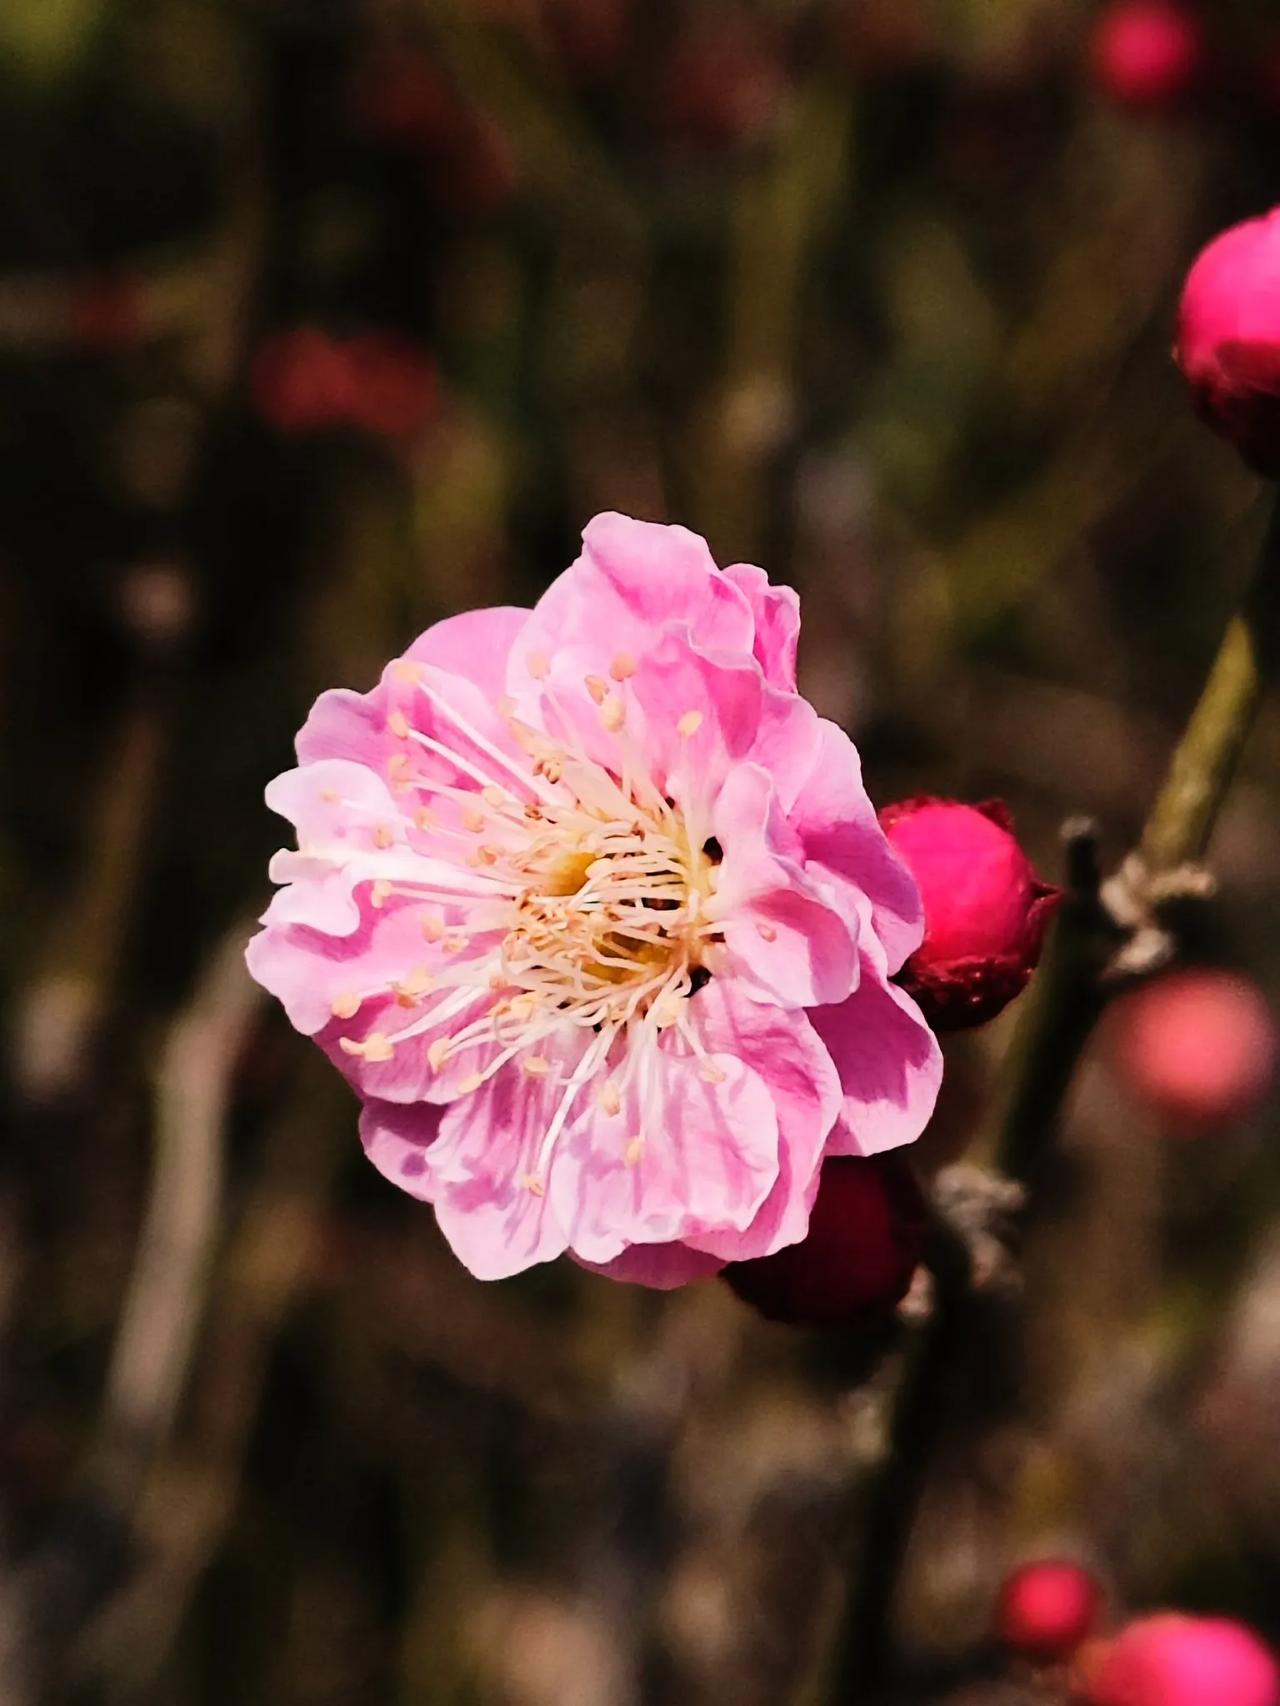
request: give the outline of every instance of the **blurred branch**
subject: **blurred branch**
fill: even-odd
[[[202,1308],[210,1260],[217,1232],[222,1185],[222,1140],[235,1064],[264,997],[245,969],[243,954],[250,927],[237,923],[217,950],[186,1012],[174,1021],[157,1080],[155,1156],[150,1198],[108,1377],[98,1448],[100,1471],[117,1492],[128,1492],[140,1467],[163,1445],[181,1392]]]
[[[1254,721],[1262,687],[1264,658],[1269,655],[1270,610],[1280,578],[1280,504],[1264,538],[1258,574],[1238,613],[1228,626],[1206,684],[1170,762],[1163,785],[1150,812],[1127,880],[1130,885],[1159,878],[1204,855]],[[1016,1177],[1025,1177],[1050,1144],[1075,1065],[1106,999],[1100,975],[1115,938],[1097,898],[1077,890],[1069,896],[1016,1035],[996,1147],[998,1165]]]
[[[933,1316],[909,1356],[895,1396],[886,1457],[872,1490],[860,1551],[862,1573],[841,1633],[831,1702],[880,1700],[892,1668],[892,1614],[914,1523],[947,1407],[943,1403],[947,1374],[964,1329],[970,1276],[966,1267],[934,1261],[937,1297]],[[1084,1046],[1106,1000],[1104,972],[1119,933],[1100,898],[1096,829],[1083,819],[1066,826],[1068,897],[1015,1041],[995,1153],[1001,1170],[1013,1178],[1035,1181],[1052,1147],[1061,1108]],[[1253,587],[1226,632],[1203,692],[1178,744],[1135,854],[1125,868],[1129,886],[1152,882],[1203,856],[1237,767],[1260,700],[1269,629],[1267,618],[1280,576],[1280,507],[1277,502]]]
[[[696,463],[705,470],[697,500],[706,532],[738,554],[757,555],[766,495],[765,476],[774,455],[795,429],[797,354],[813,257],[846,185],[852,134],[852,105],[847,88],[819,83],[797,95],[796,104],[773,149],[755,169],[744,173],[734,201],[726,363],[722,385],[712,401]]]

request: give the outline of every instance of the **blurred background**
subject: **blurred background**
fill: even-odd
[[[1259,486],[1194,420],[1168,352],[1179,283],[1202,242],[1278,196],[1280,25],[1266,0],[1222,0],[1133,39],[1088,0],[2,0],[0,24],[0,974],[6,1018],[0,1182],[0,1700],[162,1705],[799,1706],[815,1702],[909,1320],[879,1348],[763,1324],[715,1282],[662,1298],[557,1266],[485,1287],[454,1263],[425,1211],[363,1162],[346,1087],[244,976],[240,959],[282,831],[261,802],[315,693],[337,682],[365,688],[423,626],[476,603],[530,602],[573,557],[583,521],[608,507],[701,530],[719,561],[756,560],[803,596],[802,688],[859,741],[873,797],[1003,794],[1046,875],[1067,813],[1096,813],[1112,861],[1131,843],[1257,549]],[[904,1700],[994,1702],[1006,1668],[986,1645],[995,1586],[1012,1562],[1050,1548],[1087,1561],[1121,1609],[1171,1603],[1238,1614],[1280,1637],[1280,1157],[1267,1101],[1183,1128],[1105,1031],[1072,1087],[1060,1186],[1027,1231],[1023,1290],[955,1371],[899,1606]],[[1198,916],[1189,953],[1274,996],[1280,977],[1276,706],[1268,705],[1215,840],[1221,898]],[[1018,1006],[992,1028],[948,1044],[948,1080],[922,1163],[981,1155]]]

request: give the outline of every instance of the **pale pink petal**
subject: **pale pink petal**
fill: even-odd
[[[409,1106],[390,1104],[372,1100],[363,1105],[359,1124],[360,1136],[369,1161],[394,1185],[423,1201],[433,1201],[434,1189],[427,1152],[436,1139],[443,1110],[438,1107],[420,1104]]]
[[[717,570],[705,540],[686,530],[603,513],[584,529],[582,556],[544,593],[512,653],[507,690],[520,697],[528,690],[528,661],[553,663],[561,646],[577,648],[587,671],[607,678],[614,659],[640,660],[670,623],[687,628],[697,645],[750,657],[754,626],[747,598]]]
[[[617,1114],[605,1113],[594,1100],[558,1149],[551,1164],[548,1186],[553,1206],[576,1254],[594,1263],[608,1262],[630,1243],[666,1243],[708,1226],[743,1228],[751,1222],[776,1179],[779,1164],[777,1126],[772,1100],[765,1082],[729,1053],[712,1053],[705,1065],[686,1050],[676,1054],[673,1046],[656,1051],[648,1069],[643,1106],[634,1080],[624,1089]]]
[[[354,896],[355,885],[393,874],[407,839],[398,807],[383,781],[362,765],[337,759],[285,772],[268,785],[265,798],[269,807],[295,824],[299,850],[276,853],[269,870],[274,881],[288,885],[274,898],[263,921],[281,924],[304,924],[334,935],[349,934],[358,927],[360,915]]]
[[[529,1078],[513,1063],[474,1091],[455,1100],[446,1111],[430,1159],[438,1224],[458,1256],[478,1278],[501,1278],[562,1253],[567,1243],[545,1188],[544,1142],[564,1092],[559,1081]]]
[[[340,937],[307,926],[270,924],[249,942],[245,955],[253,977],[281,1001],[293,1025],[306,1035],[315,1035],[333,1021],[336,1009],[357,1011],[366,1001],[375,1005],[380,1017],[394,997],[393,983],[431,970],[432,951],[422,938],[417,907],[401,905],[383,910],[366,907],[355,931]]]
[[[754,654],[770,685],[792,693],[796,688],[796,659],[800,620],[798,596],[792,588],[771,586],[763,570],[753,565],[735,564],[724,569],[724,576],[744,593],[751,607],[755,624]]]
[[[825,891],[810,880],[796,860],[796,838],[782,814],[768,772],[753,763],[733,768],[718,794],[712,819],[713,832],[722,850],[716,894],[707,911],[723,933],[724,945],[716,956],[736,982],[756,1000],[796,1009],[845,1000],[858,979],[857,916],[851,909],[844,917],[832,907]]]
[[[885,981],[875,958],[864,953],[860,986],[841,1006],[815,1009],[809,1016],[836,1065],[844,1092],[842,1113],[827,1147],[835,1154],[872,1155],[916,1140],[932,1115],[944,1067],[938,1042],[913,1001],[899,987]]]
[[[812,873],[819,871],[846,890],[866,896],[871,901],[874,930],[886,952],[889,973],[896,972],[923,940],[924,917],[918,889],[908,869],[891,848],[863,786],[858,752],[842,730],[822,719],[816,761],[805,775],[789,817],[803,844],[806,867]]]
[[[693,812],[713,796],[733,764],[751,759],[772,771],[784,811],[790,803],[793,773],[805,774],[812,765],[817,736],[817,717],[807,702],[769,687],[754,659],[738,662],[707,654],[691,644],[687,633],[672,629],[656,642],[627,684],[626,703],[639,707],[645,738],[643,752],[657,784]]]
[[[462,613],[434,624],[406,649],[405,659],[420,661],[470,681],[492,705],[504,692],[509,657],[530,617],[530,610],[516,607],[491,607]]]
[[[740,1059],[768,1088],[778,1126],[778,1176],[750,1225],[740,1232],[729,1229],[691,1235],[696,1246],[731,1261],[763,1256],[804,1237],[827,1142],[841,1108],[841,1085],[830,1055],[804,1015],[769,1010],[741,997],[730,983],[715,979],[692,1002],[702,1004],[700,1030],[705,1047]]]
[[[480,1279],[500,1279],[561,1254],[565,1242],[544,1199],[532,1193],[522,1181],[532,1133],[509,1124],[495,1127],[489,1165],[461,1183],[441,1182],[433,1170],[433,1158],[440,1141],[440,1110],[395,1107],[373,1101],[366,1106],[360,1127],[367,1156],[389,1181],[422,1200],[433,1202],[439,1227],[460,1260]]]

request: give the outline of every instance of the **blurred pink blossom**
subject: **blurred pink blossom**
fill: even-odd
[[[1093,80],[1099,91],[1118,104],[1139,111],[1167,112],[1182,105],[1195,89],[1206,69],[1207,50],[1204,28],[1197,13],[1179,0],[1114,0],[1099,14],[1089,42],[1089,61]]]
[[[397,1186],[429,1202],[457,1255],[481,1278],[503,1277],[566,1252],[617,1277],[667,1287],[776,1250],[804,1237],[824,1155],[869,1155],[913,1141],[931,1114],[941,1072],[939,1048],[912,1000],[889,981],[922,938],[919,892],[875,820],[852,743],[796,693],[797,598],[749,565],[718,570],[703,540],[688,531],[603,514],[586,527],[583,554],[532,609],[490,609],[457,616],[426,631],[367,694],[323,693],[297,739],[300,767],[271,782],[267,803],[298,826],[298,850],[277,853],[271,875],[281,885],[248,952],[251,970],[350,1078],[365,1104],[361,1130],[370,1158]]]
[[[1243,1625],[1229,1619],[1195,1617],[1171,1611],[1137,1619],[1101,1648],[1087,1663],[1083,1697],[1090,1706],[1280,1706],[1280,1667],[1259,1637]]]

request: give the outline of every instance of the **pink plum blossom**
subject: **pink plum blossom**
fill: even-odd
[[[366,1153],[392,1183],[432,1204],[445,1238],[476,1276],[498,1279],[564,1253],[619,1278],[667,1288],[802,1239],[825,1155],[871,1155],[915,1140],[930,1116],[942,1070],[937,1043],[914,1004],[890,979],[923,938],[920,895],[875,819],[852,742],[796,692],[797,598],[750,565],[718,570],[704,541],[688,531],[605,514],[588,524],[581,556],[532,609],[490,608],[439,622],[388,667],[372,693],[324,692],[297,737],[298,766],[269,784],[267,803],[296,826],[298,846],[272,859],[277,892],[247,953],[251,971],[349,1078],[362,1100]]]

